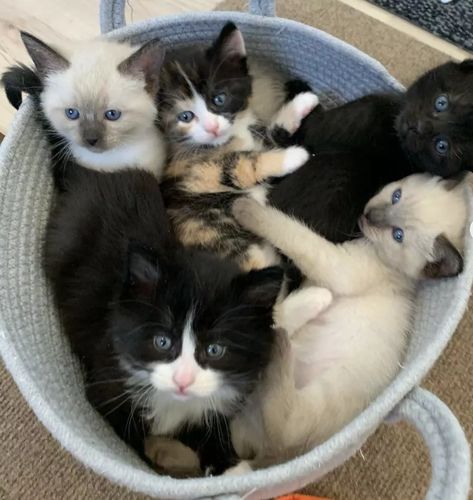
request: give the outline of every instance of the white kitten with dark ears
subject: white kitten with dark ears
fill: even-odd
[[[341,244],[331,243],[295,220],[272,208],[262,206],[250,199],[239,199],[234,206],[234,215],[245,228],[266,239],[293,260],[307,278],[303,288],[292,293],[274,309],[275,324],[287,332],[289,340],[281,332],[280,349],[276,353],[254,405],[249,405],[234,424],[232,430],[234,446],[239,456],[252,459],[251,466],[260,467],[298,455],[327,439],[354,418],[385,388],[398,372],[403,356],[414,310],[415,286],[419,279],[457,276],[462,270],[463,262],[460,253],[467,216],[467,208],[463,185],[426,174],[416,174],[387,186],[367,203],[360,225],[364,237]],[[243,463],[232,473],[247,469],[249,464]]]
[[[157,108],[155,101],[159,83],[159,73],[164,57],[164,50],[157,40],[152,40],[137,48],[129,44],[100,39],[83,42],[68,42],[58,51],[28,33],[22,33],[22,39],[34,63],[41,82],[42,90],[40,97],[41,108],[52,129],[64,139],[65,147],[80,165],[91,169],[103,171],[115,171],[122,168],[141,168],[159,176],[166,156],[164,142],[156,126]]]

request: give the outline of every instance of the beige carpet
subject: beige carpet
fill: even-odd
[[[90,500],[115,499],[138,500],[146,497],[128,492],[87,470],[58,445],[30,411],[8,374],[0,365],[0,498],[35,500],[84,499]],[[429,479],[429,465],[427,453],[417,435],[405,424],[392,427],[384,426],[364,445],[362,452],[318,483],[310,487],[308,491],[340,500],[373,500],[377,499],[404,500],[423,498]],[[278,3],[278,11],[280,15],[313,25],[349,42],[383,62],[395,77],[407,84],[424,70],[444,61],[444,56],[376,21],[369,19],[336,0],[286,0]],[[473,437],[473,380],[470,374],[471,361],[473,357],[473,316],[470,312],[464,319],[451,343],[423,385],[442,398],[459,417],[471,441]],[[233,9],[241,8],[245,2],[231,0],[222,4]]]

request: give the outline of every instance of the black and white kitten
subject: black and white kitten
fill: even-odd
[[[164,50],[156,38],[139,47],[98,38],[93,40],[80,42],[65,42],[60,49],[53,48],[28,33],[21,33],[22,39],[35,65],[35,71],[23,65],[13,67],[3,75],[2,79],[8,99],[17,108],[21,102],[21,92],[26,92],[34,96],[40,112],[40,116],[54,146],[53,155],[64,156],[70,155],[81,165],[88,168],[107,172],[125,168],[141,168],[159,176],[166,157],[164,141],[155,123],[157,116],[156,98],[159,84],[159,73],[164,57]]]
[[[320,234],[335,242],[340,242],[351,238],[359,231],[357,221],[369,199],[384,185],[417,172],[425,172],[448,177],[473,169],[473,142],[470,137],[473,126],[473,61],[469,60],[460,63],[450,62],[429,71],[410,86],[405,95],[370,95],[330,110],[317,107],[304,120],[293,136],[290,120],[279,129],[277,136],[285,144],[299,144],[314,154],[303,167],[280,181],[269,194],[270,204],[303,221]],[[298,87],[293,92],[307,91],[307,87]]]
[[[243,274],[237,266],[206,253],[185,249],[176,244],[169,229],[157,179],[145,171],[131,170],[105,174],[77,167],[68,178],[52,213],[46,237],[46,271],[52,285],[65,331],[84,370],[87,396],[92,404],[110,423],[118,434],[144,457],[144,438],[149,433],[160,436],[163,449],[154,450],[152,458],[159,469],[177,475],[201,474],[205,472],[220,473],[236,459],[229,438],[227,421],[237,412],[256,385],[269,359],[274,337],[272,326],[272,309],[281,286],[282,271],[279,267]]]

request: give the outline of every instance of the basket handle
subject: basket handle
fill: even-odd
[[[467,500],[470,486],[470,452],[469,445],[462,428],[457,419],[446,405],[438,398],[430,392],[420,388],[415,388],[391,413],[387,420],[391,423],[403,420],[412,424],[422,436],[428,447],[432,466],[432,479],[426,496],[426,500]]]
[[[125,11],[126,0],[100,0],[100,26],[102,34],[104,34],[116,29],[126,26]],[[248,12],[255,15],[268,16],[275,16],[275,0],[249,0]]]

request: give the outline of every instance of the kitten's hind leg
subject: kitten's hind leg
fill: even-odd
[[[333,298],[331,293],[328,289],[319,287],[311,286],[291,293],[285,300],[275,306],[273,315],[275,326],[284,329],[290,337],[309,321],[313,320],[331,304]]]
[[[272,121],[270,126],[271,134],[278,133],[277,130],[281,129],[291,136],[299,129],[302,121],[319,103],[319,99],[317,95],[310,91],[306,91],[296,95],[293,99],[283,105]]]

